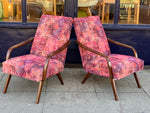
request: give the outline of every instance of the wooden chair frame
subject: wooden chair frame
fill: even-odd
[[[78,41],[75,42],[80,46],[78,47],[80,47],[89,51],[93,53],[101,56],[105,58],[106,59],[109,71],[110,78],[111,84],[113,90],[114,96],[116,101],[118,101],[118,98],[116,88],[114,79],[112,70],[112,66],[110,60],[108,56],[103,54],[88,47],[84,45]],[[109,42],[116,44],[120,46],[121,46],[132,49],[133,53],[134,51],[134,55],[137,59],[138,58],[136,50],[131,46],[118,42],[111,39],[107,38]],[[136,73],[137,72],[133,73],[137,84],[138,88],[141,88],[138,78]],[[92,73],[87,73],[87,74],[83,80],[82,83],[83,84],[88,78]]]
[[[44,82],[46,78],[47,70],[49,62],[49,61],[51,58],[52,57],[57,54],[64,50],[65,49],[70,45],[71,41],[69,41],[55,51],[48,55],[48,56],[45,62],[43,73],[42,79],[39,84],[38,94],[37,97],[36,104],[40,103],[39,102],[40,97],[43,85]],[[34,38],[33,37],[29,39],[13,46],[9,48],[7,52],[6,59],[7,61],[10,57],[11,51],[14,49],[29,43],[33,41]],[[11,74],[8,74],[8,75],[5,86],[3,93],[5,94],[7,91],[8,86],[11,78]],[[58,72],[57,76],[59,79],[62,85],[64,85],[60,72],[59,74]]]

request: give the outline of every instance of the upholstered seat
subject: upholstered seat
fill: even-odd
[[[143,70],[143,62],[144,64],[143,60],[140,59],[132,56],[121,55],[117,54],[111,54],[107,56],[109,57],[112,67],[113,75],[114,79],[120,79],[125,77],[133,73],[141,70],[142,68]],[[109,68],[108,68],[106,59],[102,57],[97,56],[92,58],[84,64],[84,69],[87,73],[88,72],[99,75],[107,77],[110,77],[109,72]]]
[[[3,61],[3,72],[5,73],[12,74],[16,76],[22,77],[30,80],[36,81],[38,82],[42,80],[43,72],[44,69],[43,69],[46,59],[47,58],[35,55],[29,54],[30,55],[25,55],[13,58],[10,59],[5,61],[4,63]],[[46,78],[47,78],[58,73],[63,71],[64,66],[62,62],[59,60],[54,59],[50,59],[49,62],[49,66],[48,66]]]

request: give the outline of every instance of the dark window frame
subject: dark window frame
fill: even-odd
[[[105,28],[105,30],[111,31],[116,30],[114,31],[119,30],[117,31],[122,30],[120,31],[124,30],[129,31],[135,30],[133,31],[150,31],[150,25],[148,24],[137,24],[139,25],[131,24],[118,24],[118,20],[120,8],[120,0],[115,0],[115,6],[114,19],[114,23],[112,24],[103,24],[104,28]],[[36,23],[31,23],[27,22],[27,6],[26,8],[27,3],[26,0],[21,0],[22,8],[22,22],[0,22],[0,28],[24,28],[22,29],[27,28],[27,29],[29,28],[33,29],[37,28],[38,23],[34,22]],[[77,9],[78,0],[64,0],[64,16],[68,16],[73,18],[77,17],[78,7]]]

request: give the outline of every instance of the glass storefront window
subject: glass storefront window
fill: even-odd
[[[114,21],[114,12],[115,0],[78,0],[78,17],[82,17],[91,16],[98,15],[100,18],[102,23],[112,24]]]
[[[21,4],[21,0],[0,0],[0,19],[1,23],[2,21],[6,22],[4,21],[11,22],[22,21],[22,15]]]
[[[119,24],[150,24],[150,0],[120,0],[120,13],[119,20]]]
[[[27,21],[30,22],[39,22],[39,20],[42,14],[53,15],[57,15],[61,16],[64,15],[64,0],[27,0]]]
[[[119,20],[119,24],[138,24],[139,22],[139,12],[140,4],[140,0],[120,0],[120,13]]]
[[[139,18],[139,24],[150,24],[150,0],[142,0],[140,1],[140,5]]]
[[[22,8],[26,7],[27,9],[27,22],[36,22],[38,23],[40,18],[42,14],[55,15],[63,16],[64,14],[64,0],[24,0],[27,2],[26,6],[22,6],[21,3],[22,0],[0,0],[0,22],[22,22]],[[118,19],[118,24],[150,24],[150,0],[120,0],[120,7],[118,7],[120,13]],[[94,16],[97,15],[100,17],[102,23],[105,24],[113,24],[114,22],[114,20],[115,0],[78,0],[78,11],[77,16],[80,17]]]

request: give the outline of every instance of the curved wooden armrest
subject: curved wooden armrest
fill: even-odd
[[[49,58],[50,58],[55,55],[59,53],[69,46],[71,42],[70,39],[69,41],[59,48],[55,51],[51,53],[48,57]]]
[[[107,62],[108,67],[110,75],[110,79],[111,77],[113,80],[112,67],[110,60],[108,56],[101,53],[90,48],[84,45],[78,41],[75,42],[80,46],[80,47],[89,51],[96,54],[101,56],[105,58]]]
[[[42,80],[45,80],[47,72],[47,70],[50,58],[55,55],[61,52],[65,49],[70,45],[71,41],[69,41],[66,43],[58,49],[50,54],[47,58],[45,62],[43,73],[43,77]]]
[[[80,47],[85,49],[91,52],[101,56],[107,58],[109,57],[99,52],[88,47],[84,45],[78,41],[75,42],[80,46]]]
[[[109,42],[122,46],[128,48],[132,49],[133,53],[134,51],[134,55],[137,59],[138,57],[137,53],[135,49],[136,48],[134,48],[131,46],[118,42],[113,40],[109,38],[107,38]]]
[[[6,56],[6,60],[8,60],[10,56],[12,50],[19,47],[29,43],[33,41],[34,37],[33,37],[29,38],[29,39],[15,45],[10,47],[7,52]]]

